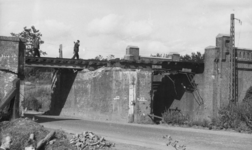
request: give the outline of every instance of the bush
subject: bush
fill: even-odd
[[[32,86],[26,86],[25,96],[24,105],[27,109],[36,110],[40,109],[42,111],[48,111],[50,107],[51,100],[50,89],[49,90],[47,86],[39,86],[35,88]]]
[[[220,109],[218,118],[212,120],[212,125],[217,127],[221,129],[223,128],[228,129],[233,129],[240,132],[241,131],[247,131],[252,132],[252,87],[250,87],[247,91],[245,96],[242,102],[241,103],[237,103],[236,105],[231,103],[227,106]]]
[[[34,95],[38,100],[41,105],[41,106],[43,110],[44,111],[48,111],[51,103],[51,98],[50,91],[46,88],[42,87],[40,88],[32,94],[34,94]]]
[[[28,109],[29,110],[33,110],[37,111],[41,108],[41,104],[35,97],[31,96],[27,97],[26,97],[23,102],[23,107]]]
[[[239,131],[252,131],[252,101],[248,101],[246,102],[242,102],[241,104],[233,105],[232,104],[227,106],[227,107],[222,108],[219,112],[219,117],[213,124],[221,128],[229,129],[227,128],[233,129]]]
[[[168,124],[180,124],[178,125],[186,124],[188,120],[188,117],[183,115],[180,111],[181,110],[169,110],[169,109],[165,111],[162,115],[163,121]]]

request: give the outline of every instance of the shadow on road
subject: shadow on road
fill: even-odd
[[[61,121],[68,120],[74,120],[72,121],[76,120],[80,120],[78,119],[72,119],[68,118],[70,119],[66,118],[63,119],[59,118],[55,118],[47,116],[40,114],[25,114],[24,117],[26,117],[30,119],[34,118],[36,121],[36,122],[40,123],[49,122]]]

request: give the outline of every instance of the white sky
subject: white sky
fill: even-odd
[[[230,26],[230,14],[234,13],[236,18],[239,18],[242,22],[242,26],[236,21],[236,46],[244,48],[252,49],[252,0],[154,0],[0,0],[0,36],[10,36],[11,32],[18,33],[22,31],[24,26],[31,27],[33,24],[43,34],[42,39],[46,42],[41,45],[41,49],[49,54],[45,57],[58,57],[59,44],[63,44],[63,57],[70,58],[73,54],[73,42],[80,39],[80,57],[86,59],[101,55],[105,57],[112,54],[121,59],[124,55],[128,44],[140,47],[140,55],[145,56],[150,56],[150,54],[162,53],[177,52],[183,55],[198,51],[203,53],[205,48],[211,45],[215,46],[215,37],[220,33],[229,34]]]

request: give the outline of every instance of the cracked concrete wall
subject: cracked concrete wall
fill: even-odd
[[[10,37],[6,37],[0,36],[0,69],[6,69],[13,72],[17,73],[18,71],[18,58],[19,42],[19,38]],[[7,94],[11,89],[13,85],[12,86],[12,82],[16,77],[17,79],[17,75],[10,73],[2,71],[0,71],[0,100],[6,96]]]
[[[149,114],[151,109],[150,104],[151,99],[149,93],[151,89],[151,79],[150,81],[151,71],[130,70],[117,68],[102,68],[95,71],[84,71],[78,72],[71,89],[69,93],[64,106],[60,114],[62,115],[79,116],[86,118],[97,120],[107,120],[127,122],[148,122],[150,118],[146,115]],[[134,116],[130,116],[130,111],[133,111]]]

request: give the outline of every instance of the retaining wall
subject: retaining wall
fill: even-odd
[[[19,38],[9,37],[4,37],[0,36],[0,78],[0,100],[7,95],[7,93],[11,90],[12,86],[12,82],[16,77],[17,79],[17,74],[12,74],[18,72],[18,56],[19,42]],[[7,71],[2,71],[5,70]]]

